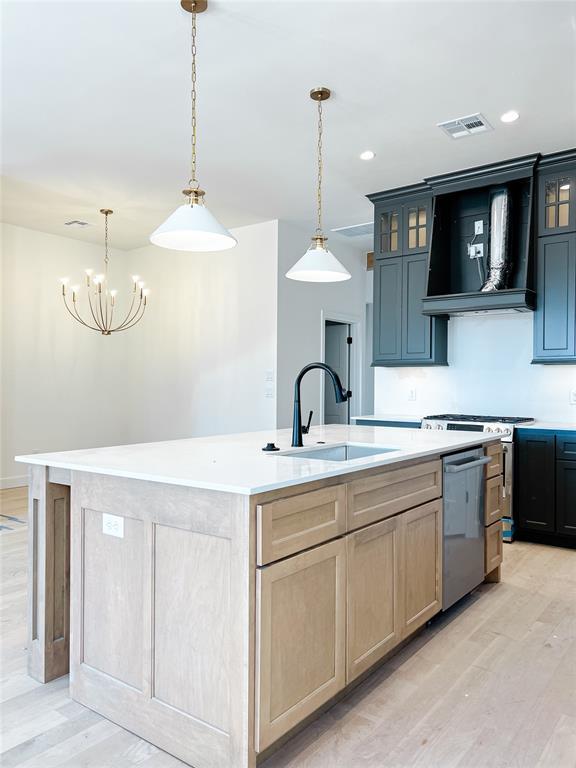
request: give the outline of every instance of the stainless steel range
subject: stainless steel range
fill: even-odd
[[[516,425],[530,423],[535,420],[530,417],[499,417],[459,414],[443,414],[425,417],[420,425],[422,429],[469,431],[500,434],[503,445],[504,457],[503,512],[505,517],[512,517],[513,479],[513,448],[514,430]]]

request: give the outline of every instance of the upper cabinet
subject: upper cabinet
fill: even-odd
[[[576,169],[568,167],[564,170],[560,169],[554,172],[540,173],[539,178],[539,184],[538,205],[539,211],[538,224],[538,232],[540,236],[561,234],[567,232],[576,230]]]
[[[375,204],[374,321],[374,348],[373,365],[378,366],[446,365],[447,323],[446,318],[431,318],[422,314],[422,299],[426,295],[428,278],[428,253],[432,229],[432,194],[423,194],[426,185],[416,185],[370,197]]]
[[[536,310],[534,314],[534,349],[533,362],[550,364],[567,363],[576,363],[576,151],[559,153],[542,158],[538,166],[537,231],[537,251],[535,267],[536,297]]]
[[[404,200],[404,196],[400,195],[395,201],[384,201],[375,203],[375,258],[385,258],[416,253],[426,252],[429,248],[431,225],[431,195],[417,199]]]

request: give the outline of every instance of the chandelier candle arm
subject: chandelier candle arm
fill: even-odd
[[[117,300],[118,290],[108,288],[109,266],[109,259],[108,216],[114,212],[110,209],[99,210],[105,217],[105,240],[104,273],[94,275],[92,269],[85,269],[86,285],[86,293],[88,301],[88,306],[94,325],[84,319],[78,310],[77,301],[79,293],[79,286],[72,286],[72,307],[68,301],[66,287],[70,279],[66,278],[61,278],[63,302],[68,313],[78,322],[85,327],[108,336],[113,333],[133,327],[142,319],[147,305],[147,297],[150,291],[144,288],[144,283],[137,274],[132,277],[133,288],[131,294],[131,302],[127,313],[121,323],[114,325],[114,319],[117,308]]]
[[[190,78],[191,120],[190,124],[191,136],[190,175],[187,189],[183,190],[183,194],[188,198],[187,202],[176,209],[150,236],[150,241],[157,246],[174,250],[193,252],[208,252],[225,250],[235,246],[237,241],[226,228],[222,226],[204,205],[204,191],[200,189],[199,181],[196,177],[197,169],[197,49],[196,41],[197,29],[197,14],[207,10],[207,0],[181,0],[181,7],[191,14],[191,61]]]
[[[326,246],[327,238],[323,235],[322,220],[323,149],[323,117],[322,102],[328,99],[331,94],[330,90],[324,86],[310,90],[310,98],[317,102],[317,135],[317,186],[316,191],[317,213],[317,223],[316,232],[312,239],[312,244],[306,252],[286,274],[286,278],[306,282],[337,282],[350,279],[351,275]]]

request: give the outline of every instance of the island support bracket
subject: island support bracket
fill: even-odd
[[[44,684],[69,672],[70,555],[70,486],[51,482],[48,478],[48,468],[44,466],[31,466],[29,492],[29,553],[27,633],[28,674]]]

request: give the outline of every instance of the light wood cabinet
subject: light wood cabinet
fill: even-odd
[[[402,567],[404,576],[403,613],[403,637],[408,636],[442,609],[442,500],[436,500],[422,506],[404,513],[404,549]]]
[[[503,453],[502,444],[499,440],[499,442],[487,445],[485,449],[485,453],[491,460],[485,467],[485,478],[491,478],[503,474]]]
[[[348,486],[348,505],[347,518],[348,530],[354,530],[442,496],[442,462],[436,460],[387,471],[350,482]]]
[[[485,485],[485,525],[490,525],[502,518],[503,514],[503,479],[501,475],[487,479]]]
[[[401,572],[403,516],[400,515],[347,535],[347,682],[351,681],[370,667],[400,642],[402,629],[401,606]]]
[[[345,684],[346,594],[346,541],[342,538],[257,570],[257,590],[256,675],[256,751],[262,751],[341,690]]]
[[[346,526],[346,485],[336,485],[274,501],[257,506],[257,565],[263,565],[311,547],[343,534]]]
[[[502,535],[503,525],[501,519],[485,528],[485,574],[489,574],[501,565],[503,558],[503,544]]]

